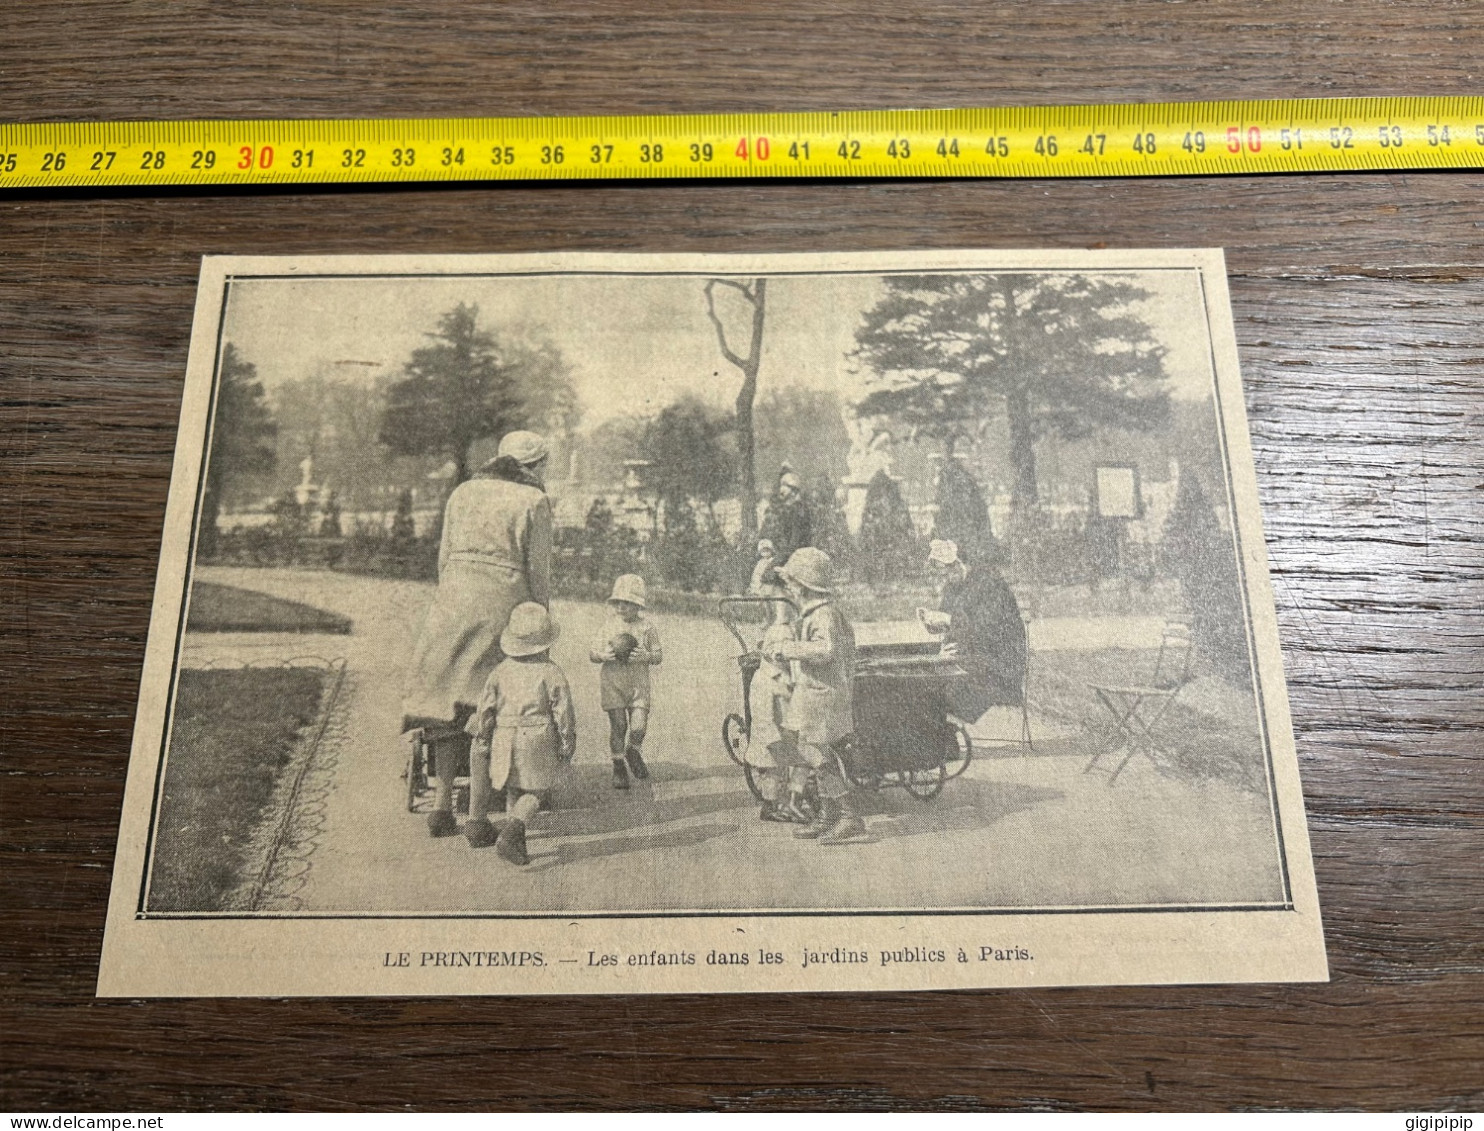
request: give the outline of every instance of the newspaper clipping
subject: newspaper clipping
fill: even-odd
[[[585,254],[205,259],[202,275],[100,976],[99,995],[492,994],[869,990],[1326,980],[1327,970],[1221,252],[1194,250],[726,255]]]

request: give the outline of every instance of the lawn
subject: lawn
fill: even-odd
[[[192,587],[187,629],[192,632],[265,632],[349,634],[353,624],[348,618],[308,605],[252,591],[199,580]]]
[[[208,911],[221,909],[224,897],[242,881],[246,854],[254,829],[263,818],[280,774],[289,762],[302,730],[315,719],[328,672],[317,667],[225,670],[186,670],[181,673],[155,849],[149,909],[160,911]]]
[[[1268,785],[1255,701],[1249,688],[1237,688],[1197,663],[1186,683],[1155,731],[1163,750],[1155,759],[1162,773],[1187,781],[1218,779],[1253,793],[1263,793]],[[1085,734],[1091,748],[1116,744],[1116,734],[1112,716],[1096,697],[1094,684],[1118,686],[1148,682],[1157,657],[1153,651],[1111,649],[1097,652],[1053,652],[1032,654],[1029,697],[1032,713]]]

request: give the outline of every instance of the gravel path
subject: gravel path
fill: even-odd
[[[181,660],[188,666],[306,656],[346,659],[344,724],[332,735],[314,849],[293,902],[305,911],[370,912],[587,911],[686,908],[706,909],[955,907],[1258,902],[1281,898],[1266,802],[1220,783],[1194,785],[1161,777],[1143,759],[1134,761],[1112,789],[1101,775],[1081,773],[1089,751],[1086,738],[1038,729],[1036,754],[1001,753],[980,758],[936,800],[923,805],[895,789],[871,798],[870,843],[830,848],[793,840],[789,826],[762,823],[739,773],[718,740],[721,720],[739,701],[734,643],[717,620],[656,614],[667,660],[655,674],[656,701],[646,752],[654,777],[624,795],[608,788],[607,730],[586,650],[604,611],[597,605],[555,602],[564,633],[553,656],[568,672],[578,703],[579,754],[553,811],[537,818],[529,843],[533,863],[519,870],[457,838],[431,840],[421,815],[406,813],[401,772],[407,750],[398,733],[403,668],[432,590],[430,585],[315,571],[205,568],[200,577],[326,608],[354,619],[350,636],[187,635]]]

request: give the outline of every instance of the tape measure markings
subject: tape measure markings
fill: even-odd
[[[524,179],[806,177],[1087,177],[1484,167],[1484,98],[1372,98],[927,110],[573,118],[197,121],[0,125],[0,188]]]

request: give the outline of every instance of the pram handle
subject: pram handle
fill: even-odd
[[[725,626],[738,643],[743,655],[751,654],[756,650],[749,645],[741,633],[731,611],[732,606],[784,604],[797,615],[799,611],[798,604],[786,597],[759,595],[738,595],[719,598],[718,603],[719,615]]]

